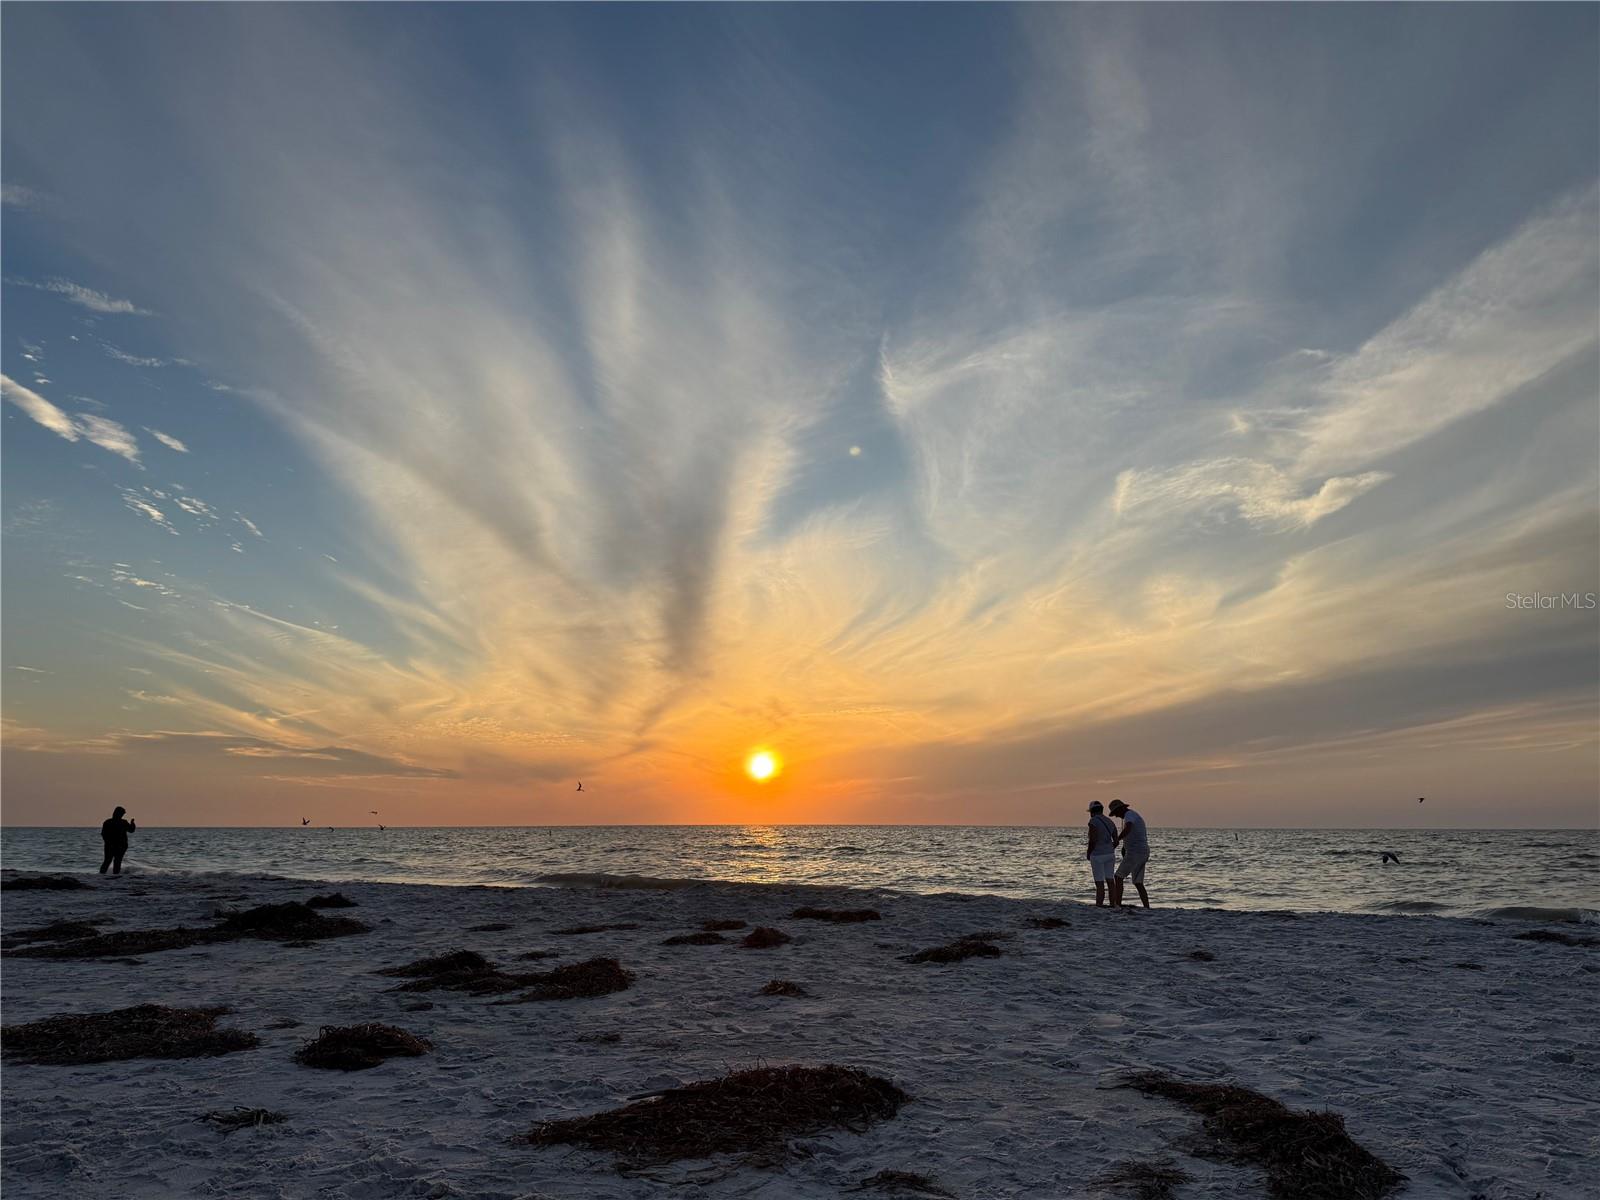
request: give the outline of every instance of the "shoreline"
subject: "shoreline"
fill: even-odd
[[[450,886],[477,884],[524,886],[609,876],[866,887],[913,894],[965,893],[1075,901],[1093,896],[1079,830],[954,831],[913,828],[774,830],[748,828],[512,831],[313,829],[146,831],[135,837],[127,870],[273,875],[309,880],[365,880]],[[1600,922],[1600,833],[1536,836],[1549,867],[1536,877],[1519,868],[1531,843],[1527,833],[1415,834],[1241,832],[1225,836],[1166,828],[1150,862],[1152,900],[1165,906],[1236,911],[1422,911],[1493,919],[1526,908]],[[91,830],[13,831],[0,842],[0,866],[81,873],[99,865],[99,845]]]
[[[1083,899],[1044,894],[1019,896],[990,891],[916,891],[888,886],[825,882],[760,881],[698,876],[661,876],[593,871],[552,872],[523,882],[427,881],[318,874],[301,876],[267,872],[139,867],[125,868],[121,877],[223,884],[233,880],[254,880],[315,888],[368,886],[476,889],[498,892],[532,889],[662,892],[690,890],[701,887],[814,889],[821,891],[846,891],[887,898],[983,899],[1021,903],[1081,905],[1092,908],[1092,884],[1085,883]],[[1451,920],[1536,924],[1600,925],[1600,909],[1579,905],[1503,904],[1468,911],[1428,900],[1401,900],[1364,912],[1329,908],[1231,908],[1170,902],[1155,902],[1153,909],[1242,915],[1388,917],[1429,917]],[[0,880],[29,875],[68,875],[88,883],[102,876],[89,868],[77,871],[3,867]],[[1137,895],[1128,907],[1138,907]]]
[[[114,1186],[122,1195],[417,1196],[493,1199],[659,1196],[663,1181],[709,1173],[700,1193],[711,1197],[833,1197],[882,1169],[925,1172],[958,1197],[1102,1195],[1090,1182],[1127,1158],[1172,1158],[1193,1176],[1179,1197],[1261,1195],[1259,1172],[1186,1154],[1197,1119],[1168,1103],[1114,1086],[1131,1072],[1157,1068],[1189,1080],[1238,1082],[1298,1108],[1338,1111],[1354,1139],[1410,1178],[1404,1196],[1577,1197],[1600,1160],[1600,1105],[1582,1101],[1600,1064],[1589,1011],[1600,960],[1595,948],[1520,940],[1512,924],[1398,915],[1169,909],[1113,913],[1072,901],[894,893],[820,885],[706,883],[669,890],[310,881],[224,875],[130,875],[75,891],[6,891],[5,933],[58,920],[101,920],[106,930],[208,926],[215,913],[342,890],[371,932],[293,947],[259,939],[144,954],[132,962],[5,958],[5,1023],[146,1004],[231,1006],[221,1025],[258,1034],[258,1048],[217,1058],[132,1061],[69,1067],[6,1063],[4,1189],[19,1198]],[[619,1174],[608,1154],[514,1144],[535,1122],[597,1113],[632,1097],[761,1063],[833,1063],[882,1073],[914,1097],[896,1118],[865,1131],[803,1139],[805,1153],[773,1169],[690,1161],[645,1178]],[[531,950],[551,950],[554,965],[610,954],[637,977],[630,989],[597,998],[507,1007],[461,992],[403,993],[374,971],[466,948],[508,967]],[[348,1075],[299,1067],[291,1056],[321,1025],[390,1022],[434,1043],[433,1053]],[[663,946],[664,940],[724,917],[782,929],[793,941],[766,951],[728,944]],[[906,955],[982,930],[998,936],[999,956],[938,965],[905,963]],[[284,1112],[286,1123],[222,1136],[196,1118],[237,1104]],[[792,918],[797,907],[878,908],[882,920],[838,925]],[[775,977],[801,984],[803,998],[757,995]],[[590,924],[634,926],[572,936],[556,930]],[[1032,928],[1028,919],[1062,919],[1063,928]]]

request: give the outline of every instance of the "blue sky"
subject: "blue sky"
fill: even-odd
[[[1580,606],[1514,608],[1510,595],[1600,592],[1600,132],[1596,10],[1585,6],[25,6],[4,10],[4,761],[8,823],[86,821],[114,790],[168,823],[277,823],[313,806],[339,824],[380,806],[398,824],[664,820],[1074,821],[1086,797],[1135,794],[1169,824],[1395,824],[1427,793],[1449,824],[1593,824],[1600,785],[1597,612]],[[778,781],[752,785],[739,764],[764,745],[788,764]]]

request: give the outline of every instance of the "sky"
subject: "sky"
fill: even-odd
[[[117,802],[151,825],[386,823],[394,825],[701,822],[1080,823],[1087,800],[1123,797],[1165,826],[1600,825],[1600,11],[1591,5],[1352,6],[28,5],[3,10],[3,820],[9,825],[93,823]],[[757,749],[782,763],[760,783],[744,767]]]

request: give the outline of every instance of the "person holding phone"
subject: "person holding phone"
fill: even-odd
[[[105,874],[110,867],[112,874],[120,874],[123,858],[128,848],[128,835],[136,831],[136,823],[130,819],[124,819],[125,807],[116,806],[110,818],[102,823],[101,834],[104,845],[104,857],[98,873]]]

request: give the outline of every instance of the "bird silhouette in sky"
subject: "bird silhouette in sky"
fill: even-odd
[[[580,792],[584,791],[583,785],[580,780],[577,785],[576,791]]]
[[[307,826],[311,824],[310,819],[303,816],[301,822],[302,826]]]
[[[378,810],[370,810],[368,811],[373,815],[378,815]]]
[[[1398,854],[1394,852],[1382,851],[1381,865],[1392,861],[1399,866],[1400,860]]]
[[[379,822],[378,827],[380,831],[386,830],[386,826]]]
[[[1424,802],[1425,801],[1425,797],[1423,797],[1418,799],[1418,803],[1420,804]]]

